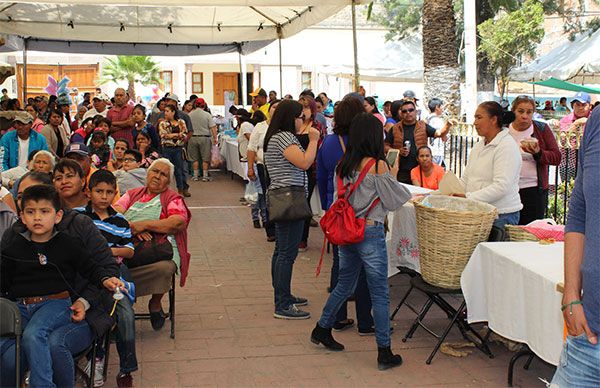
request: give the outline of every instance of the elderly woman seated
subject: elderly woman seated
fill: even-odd
[[[30,153],[28,157],[28,164],[26,169],[20,166],[2,172],[2,185],[10,189],[11,198],[17,198],[17,190],[22,177],[30,171],[41,172],[49,175],[50,176],[56,163],[56,159],[49,151],[43,150],[35,150]],[[2,195],[0,191],[0,196]]]
[[[167,159],[161,158],[154,161],[148,169],[146,182],[146,186],[129,190],[115,205],[115,209],[124,215],[130,223],[132,233],[136,239],[136,253],[134,258],[125,262],[130,268],[138,296],[152,295],[148,305],[152,327],[156,330],[160,330],[164,326],[166,315],[162,308],[161,300],[163,296],[171,287],[171,277],[179,268],[180,274],[180,286],[184,286],[189,267],[190,255],[187,248],[187,228],[191,218],[191,214],[184,201],[183,197],[168,187],[174,175],[174,165]],[[159,257],[163,260],[153,262],[142,257]],[[172,255],[165,260],[165,249],[168,253],[172,248]],[[147,244],[153,240],[156,244]]]

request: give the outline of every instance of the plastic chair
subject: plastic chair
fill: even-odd
[[[4,298],[0,298],[0,337],[15,337],[15,369],[16,387],[20,387],[20,344],[22,332],[22,323],[20,311],[16,303]]]

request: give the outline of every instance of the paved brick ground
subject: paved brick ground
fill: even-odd
[[[294,387],[350,387],[397,386],[418,387],[429,386],[458,387],[505,386],[508,361],[512,354],[500,345],[492,345],[495,359],[490,359],[476,350],[465,358],[457,358],[438,353],[431,366],[424,363],[436,340],[421,329],[406,343],[400,341],[415,316],[404,307],[393,322],[392,348],[404,356],[404,365],[381,373],[376,366],[376,348],[374,337],[360,337],[354,329],[334,334],[346,347],[345,352],[333,353],[312,344],[308,339],[326,298],[331,258],[327,257],[321,277],[315,279],[314,270],[319,258],[322,236],[318,228],[312,228],[308,252],[300,254],[294,267],[293,292],[311,300],[306,309],[314,316],[308,321],[285,321],[272,318],[273,300],[270,275],[270,262],[273,244],[267,242],[263,231],[252,228],[249,209],[238,202],[244,187],[240,179],[231,180],[228,174],[215,174],[215,181],[210,183],[192,182],[189,205],[192,209],[193,219],[189,228],[189,239],[192,261],[186,288],[177,288],[176,339],[169,338],[168,322],[162,331],[154,333],[148,321],[138,321],[136,326],[139,371],[134,374],[136,386],[153,387],[198,386],[257,387],[289,386]],[[538,377],[550,379],[554,369],[535,360],[529,372],[517,367],[515,386],[543,386]],[[408,286],[407,280],[397,276],[390,281],[393,307]],[[113,343],[107,387],[115,386],[118,357]],[[446,321],[445,316],[432,309],[431,327],[440,331]],[[135,310],[146,311],[147,299],[141,299]],[[417,293],[410,299],[416,306],[424,301]],[[460,340],[458,331],[452,330],[450,341]],[[354,317],[354,304],[349,303],[349,316]]]

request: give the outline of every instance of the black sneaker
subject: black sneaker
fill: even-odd
[[[253,223],[254,228],[260,229],[261,228],[260,221],[258,220],[254,220]]]
[[[375,328],[373,327],[366,329],[358,329],[358,332],[360,336],[368,336],[375,335]],[[394,326],[390,326],[390,334],[392,334],[394,330]]]
[[[300,297],[297,297],[292,295],[292,304],[296,306],[304,306],[308,305],[308,299]]]
[[[288,309],[282,310],[276,310],[273,317],[280,319],[295,320],[310,319],[310,313],[305,311],[299,310],[296,306],[292,304]]]

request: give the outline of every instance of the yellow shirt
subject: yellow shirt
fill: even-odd
[[[270,118],[269,115],[270,105],[269,103],[265,103],[265,104],[259,107],[259,110],[263,112],[267,120],[271,119]],[[255,111],[252,109],[251,108],[250,113],[252,113]]]

